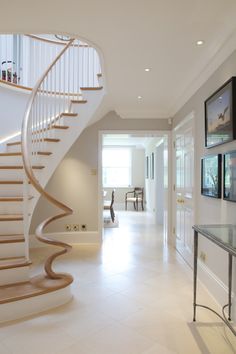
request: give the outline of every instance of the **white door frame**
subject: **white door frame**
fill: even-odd
[[[104,134],[140,134],[152,136],[157,137],[167,136],[168,146],[168,162],[169,160],[168,167],[168,199],[167,204],[168,215],[167,236],[168,242],[173,243],[171,238],[172,234],[172,212],[171,208],[172,192],[171,194],[172,186],[172,178],[171,174],[172,170],[172,162],[171,164],[172,153],[171,149],[172,143],[172,132],[167,130],[159,131],[161,130],[100,130],[98,138],[98,231],[101,242],[103,238],[103,197],[102,174],[102,139]]]
[[[193,215],[194,225],[196,222],[196,207],[195,203],[196,199],[195,194],[196,194],[195,183],[195,173],[196,163],[195,155],[196,157],[195,145],[196,147],[195,140],[195,113],[196,112],[192,111],[172,130],[172,172],[173,170],[172,177],[173,181],[172,186],[172,206],[173,204],[172,213],[172,237],[174,246],[176,246],[176,236],[174,230],[175,225],[176,221],[176,194],[175,190],[176,180],[176,153],[174,143],[175,145],[175,134],[178,129],[179,129],[187,123],[192,120],[192,125],[194,154],[193,153],[194,158],[193,165],[194,163],[193,185]]]

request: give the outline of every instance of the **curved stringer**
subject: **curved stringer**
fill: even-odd
[[[71,92],[73,92],[73,97],[80,94],[74,92],[72,87],[68,83],[70,80],[69,73],[69,69],[67,69],[68,76],[66,80],[67,84],[59,82],[62,78],[61,76],[57,79],[59,73],[63,72],[71,61],[70,57],[74,48],[74,39],[70,39],[61,52],[58,54],[53,62],[42,76],[34,88],[28,103],[22,126],[22,148],[23,162],[26,175],[32,186],[45,198],[52,204],[62,210],[63,212],[48,218],[39,225],[36,230],[36,236],[39,241],[62,248],[61,250],[49,256],[45,262],[44,268],[48,278],[53,279],[63,279],[69,284],[73,281],[73,277],[69,274],[55,272],[52,268],[52,263],[57,257],[71,251],[71,246],[63,242],[53,240],[47,237],[43,233],[45,227],[54,221],[74,213],[72,209],[62,203],[46,192],[36,177],[33,170],[33,162],[38,156],[38,152],[44,148],[46,139],[51,133],[53,124],[60,125],[60,118],[64,112],[69,112],[70,108]],[[70,75],[73,75],[72,69]]]

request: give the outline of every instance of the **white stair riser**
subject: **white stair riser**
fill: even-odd
[[[23,180],[24,176],[24,170],[22,169],[0,169],[0,180],[14,180],[18,181],[19,180]],[[41,170],[35,170],[34,168],[34,172],[36,176],[40,176],[40,173],[43,171]]]
[[[19,267],[15,268],[5,269],[0,270],[0,286],[3,285],[15,283],[25,282],[29,280],[29,266],[24,266],[26,267]]]
[[[55,308],[64,304],[70,301],[72,297],[71,292],[70,285],[68,287],[49,293],[13,302],[6,303],[4,304],[0,304],[0,322],[2,322],[19,319],[20,318],[46,311],[50,309]]]
[[[23,202],[1,202],[0,200],[0,214],[19,214],[23,213]]]
[[[11,146],[7,146],[6,148],[6,152],[10,152],[8,153],[15,152],[21,152],[21,145],[13,145]]]
[[[23,195],[23,185],[21,184],[10,184],[12,185],[4,184],[0,184],[0,196],[5,197],[12,196],[16,196]],[[31,192],[32,187],[30,185],[29,189]]]
[[[25,255],[25,246],[24,242],[18,242],[16,243],[12,243],[0,244],[0,258],[17,257],[21,257]],[[0,277],[2,271],[0,269]],[[0,237],[1,239],[1,235]]]
[[[0,221],[0,234],[6,235],[9,234],[23,234],[23,221],[21,220],[19,221]]]
[[[21,155],[19,156],[0,156],[0,165],[22,165],[23,163],[22,157]]]

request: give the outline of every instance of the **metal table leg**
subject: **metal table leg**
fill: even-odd
[[[231,321],[231,317],[232,301],[232,256],[229,252],[228,257],[228,320]]]
[[[193,321],[196,321],[196,304],[197,286],[197,267],[198,249],[198,232],[194,230],[194,265],[194,269],[193,290]]]

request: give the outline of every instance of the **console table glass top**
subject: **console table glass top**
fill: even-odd
[[[213,242],[217,244],[221,247],[235,256],[236,256],[236,225],[228,224],[224,224],[222,225],[195,225],[194,224],[193,229],[209,239]]]

